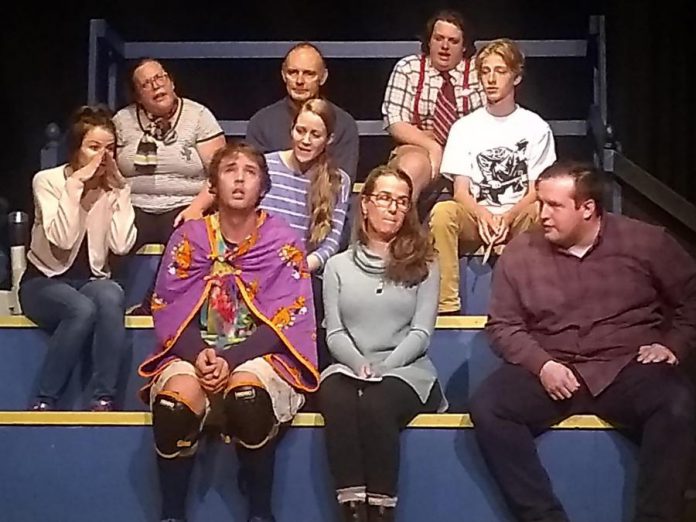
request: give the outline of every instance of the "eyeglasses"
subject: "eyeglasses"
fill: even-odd
[[[394,202],[398,211],[407,212],[411,206],[411,199],[407,196],[394,197],[389,192],[380,192],[375,194],[367,194],[368,197],[372,198],[377,207],[389,209]]]
[[[154,90],[155,86],[165,83],[169,80],[169,75],[165,72],[161,72],[147,79],[140,83],[140,87],[145,90]]]

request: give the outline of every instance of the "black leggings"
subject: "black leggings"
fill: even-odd
[[[137,235],[135,244],[129,253],[123,256],[114,256],[110,258],[115,279],[126,286],[129,279],[128,267],[133,265],[128,260],[132,259],[143,245],[154,243],[166,245],[173,231],[173,223],[177,216],[185,207],[181,207],[161,214],[149,213],[135,207],[135,225],[137,229]],[[144,311],[149,312],[149,301],[154,291],[156,275],[152,280],[144,297]]]
[[[400,451],[399,434],[417,414],[436,411],[442,399],[439,383],[435,383],[425,404],[408,384],[396,377],[386,377],[381,382],[371,383],[360,381],[342,374],[333,374],[323,381],[319,390],[320,407],[325,420],[326,440],[329,463],[335,482],[336,489],[365,486],[368,493],[395,497],[397,490]]]
[[[134,252],[145,244],[153,243],[166,245],[173,231],[173,223],[179,213],[188,207],[179,207],[161,214],[157,214],[146,212],[138,208],[135,209],[135,223],[137,230],[137,236],[133,251]]]
[[[311,279],[312,283],[313,297],[315,310],[316,328],[316,332],[318,367],[319,371],[322,371],[333,362],[331,355],[330,355],[326,341],[326,331],[322,324],[325,316],[323,298],[323,280],[320,276],[313,274]]]

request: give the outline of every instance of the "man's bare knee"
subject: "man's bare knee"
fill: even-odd
[[[431,181],[431,165],[426,151],[413,148],[403,152],[395,157],[390,163],[390,165],[401,170],[410,177],[414,185],[414,197]]]
[[[197,378],[191,375],[179,374],[181,375],[174,375],[167,380],[163,388],[163,391],[175,392],[197,415],[201,415],[205,412],[206,398],[206,394],[199,383]]]
[[[254,373],[243,371],[233,372],[230,375],[227,388],[240,387],[238,386],[250,385],[259,387],[264,388],[264,385]]]

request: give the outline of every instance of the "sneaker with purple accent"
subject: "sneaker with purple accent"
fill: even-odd
[[[111,412],[115,410],[113,399],[109,397],[101,397],[101,398],[93,400],[90,405],[90,411],[95,412]]]

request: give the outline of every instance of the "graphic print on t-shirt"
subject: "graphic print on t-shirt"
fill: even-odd
[[[516,203],[526,193],[528,185],[528,168],[526,154],[528,142],[525,138],[515,143],[515,148],[501,146],[485,150],[476,155],[476,161],[483,179],[478,185],[479,191],[478,200],[496,206]]]

